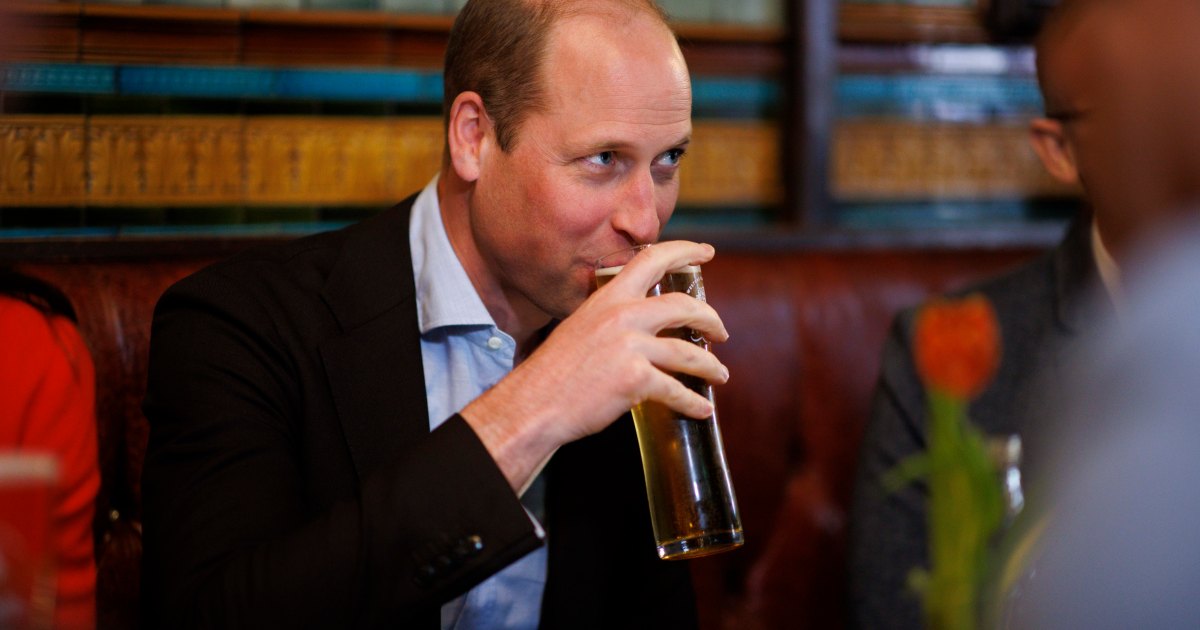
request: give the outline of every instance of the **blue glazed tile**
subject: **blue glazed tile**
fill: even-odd
[[[711,22],[714,16],[713,2],[739,2],[743,0],[659,0],[658,4],[674,22],[692,22],[696,23]]]
[[[370,10],[378,8],[375,0],[306,0],[303,8],[311,10]]]
[[[82,94],[112,94],[116,92],[115,79],[115,68],[109,65],[59,64],[44,63],[46,64],[10,64],[0,68],[0,74],[3,90],[17,92],[67,93]]]
[[[781,97],[781,85],[777,82],[763,79],[741,78],[693,78],[693,107],[697,115],[723,115],[762,116],[779,109]]]
[[[439,72],[399,71],[278,70],[275,95],[280,98],[303,98],[308,99],[373,101],[382,100],[418,104],[439,104],[442,97],[442,80]]]
[[[380,8],[385,11],[408,14],[442,14],[447,12],[446,4],[444,0],[381,0],[380,4]]]
[[[1042,99],[1035,79],[1031,77],[884,75],[853,75],[840,77],[837,83],[837,106],[839,116],[843,118],[885,116],[948,121],[981,122],[1002,118],[1024,118],[1042,111]]]
[[[124,94],[170,96],[219,97],[226,98],[264,98],[272,96],[275,72],[265,69],[243,68],[217,68],[166,66],[126,66],[118,69],[117,76],[119,91]]]
[[[79,64],[17,64],[4,69],[5,89],[12,91],[97,94],[213,99],[253,99],[265,101],[351,101],[426,106],[440,106],[443,86],[441,72],[409,70],[346,70],[234,67],[166,66],[106,66]],[[756,78],[696,77],[693,81],[695,113],[702,116],[761,117],[778,111],[782,92],[779,82]],[[894,107],[898,89],[868,83],[864,85],[851,84],[845,91],[847,100],[861,108]]]
[[[719,23],[733,23],[762,25],[783,26],[783,0],[741,0],[731,1],[715,1],[713,8],[713,21]]]

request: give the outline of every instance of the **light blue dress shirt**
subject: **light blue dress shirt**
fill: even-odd
[[[474,288],[449,241],[440,214],[435,178],[416,198],[411,214],[410,233],[427,401],[431,431],[512,371],[517,344],[510,336],[498,328]],[[444,630],[509,629],[534,629],[538,626],[547,570],[547,547],[543,546],[483,582],[464,595],[441,607],[441,626]],[[532,514],[542,512],[541,477],[521,499],[540,534],[545,534]]]

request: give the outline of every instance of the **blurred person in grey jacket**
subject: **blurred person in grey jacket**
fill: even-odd
[[[1200,308],[1200,224],[1193,222],[1180,236],[1155,241],[1143,251],[1148,259],[1131,264],[1126,305],[1119,318],[1110,317],[1071,363],[1065,387],[1043,405],[1046,431],[1041,437],[1048,455],[1042,477],[1030,489],[1031,502],[1004,546],[996,591],[989,596],[988,625],[1004,628],[1194,628],[1200,626],[1200,600],[1194,596],[1200,577],[1200,463],[1195,450],[1200,441],[1200,334],[1195,315]]]
[[[994,382],[969,408],[970,419],[986,434],[1023,436],[1026,480],[1036,480],[1042,447],[1037,436],[1039,417],[1028,413],[1036,406],[1039,374],[1053,391],[1070,354],[1096,322],[1088,306],[1092,293],[1099,293],[1100,312],[1119,309],[1124,302],[1121,270],[1127,263],[1133,243],[1194,210],[1185,201],[1195,197],[1197,180],[1189,155],[1200,153],[1200,125],[1193,124],[1200,98],[1200,6],[1185,0],[1076,0],[1065,2],[1050,16],[1037,41],[1038,75],[1047,113],[1030,124],[1032,145],[1049,173],[1061,181],[1081,185],[1091,212],[1076,219],[1061,244],[1049,254],[1014,272],[968,289],[981,292],[994,304],[1001,326],[1003,357]],[[913,365],[910,345],[914,310],[900,314],[885,347],[881,374],[861,452],[851,523],[850,566],[852,616],[857,628],[914,628],[920,625],[919,600],[906,584],[911,569],[927,566],[926,487],[918,483],[891,494],[882,487],[880,477],[906,458],[925,449],[925,396]]]

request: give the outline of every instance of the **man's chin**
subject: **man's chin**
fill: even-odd
[[[563,295],[545,310],[552,318],[560,320],[564,319],[579,309],[590,294],[590,291],[578,293],[574,295]]]

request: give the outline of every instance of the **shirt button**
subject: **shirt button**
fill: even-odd
[[[487,344],[489,348],[493,350],[497,350],[501,348],[504,342],[497,336],[493,336],[488,339]]]

